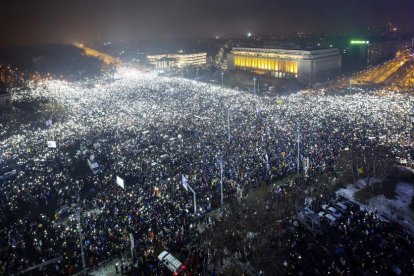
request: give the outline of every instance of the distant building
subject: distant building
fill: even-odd
[[[151,55],[147,55],[147,59],[149,63],[152,67],[156,69],[175,68],[182,68],[190,66],[201,66],[206,65],[207,61],[207,53],[199,53],[185,54],[179,53],[181,54],[167,54]]]
[[[365,66],[375,65],[392,58],[395,56],[400,47],[399,42],[396,40],[371,41],[365,40],[351,40],[350,43],[349,53],[347,55],[347,59],[350,59],[353,64],[359,69],[367,68]]]
[[[367,64],[370,65],[374,65],[387,59],[392,58],[394,57],[399,48],[399,44],[398,41],[394,40],[390,40],[388,41],[376,42],[370,43],[368,44],[367,55]]]
[[[254,48],[234,47],[231,52],[227,57],[228,69],[233,70],[237,69],[246,70],[259,73],[266,73],[278,78],[289,78],[296,79],[303,83],[313,82],[325,79],[338,73],[341,68],[341,56],[336,48],[312,50],[294,50],[266,48]]]
[[[9,107],[11,106],[11,94],[7,92],[2,92],[0,89],[0,108]]]
[[[176,67],[176,60],[177,59],[164,56],[160,57],[158,56],[147,56],[147,58],[150,64],[153,68],[158,69],[172,68]]]

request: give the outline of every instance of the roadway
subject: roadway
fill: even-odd
[[[105,64],[110,65],[121,65],[122,63],[123,62],[119,59],[111,56],[107,54],[85,46],[83,44],[75,43],[74,45],[79,48],[83,50],[86,55],[89,56],[97,58],[103,61]]]
[[[399,56],[378,66],[365,70],[353,76],[351,83],[356,85],[361,84],[363,85],[368,84],[372,84],[385,85],[396,89],[401,88],[414,88],[414,55],[409,51],[405,51]]]

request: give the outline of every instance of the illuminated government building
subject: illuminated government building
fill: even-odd
[[[149,63],[152,67],[156,69],[177,68],[182,68],[190,66],[201,66],[206,65],[207,61],[207,53],[199,53],[185,54],[179,53],[181,54],[167,54],[151,55],[147,55],[147,59]]]
[[[337,48],[310,50],[294,50],[263,48],[255,48],[233,47],[231,53],[227,55],[228,70],[246,70],[262,74],[269,74],[278,78],[297,78],[300,82],[307,83],[325,79],[338,73],[341,68],[341,56]]]

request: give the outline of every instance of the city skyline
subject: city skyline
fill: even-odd
[[[321,0],[316,2],[296,0],[290,1],[238,1],[234,0],[192,1],[138,1],[128,0],[114,1],[110,0],[90,1],[59,1],[41,0],[15,1],[5,0],[0,5],[0,23],[5,27],[0,46],[7,46],[52,43],[71,43],[75,41],[102,41],[167,39],[176,38],[191,38],[240,35],[249,33],[256,34],[285,34],[297,32],[358,32],[392,23],[402,31],[412,31],[411,21],[414,11],[414,2],[405,0],[391,1],[384,0],[376,1],[333,1]]]

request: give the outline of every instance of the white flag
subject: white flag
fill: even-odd
[[[135,248],[134,238],[132,233],[129,233],[129,235],[131,246],[131,250],[133,250],[134,246]]]
[[[266,167],[268,171],[270,170],[269,159],[267,152],[265,155],[266,163]]]
[[[184,175],[182,175],[182,183],[183,187],[187,190],[185,191],[188,191],[188,182]]]
[[[238,185],[236,190],[237,192],[236,193],[239,198],[243,198],[243,189],[239,186]]]
[[[45,124],[48,128],[49,127],[52,125],[52,119],[50,119],[46,121]]]
[[[116,181],[117,185],[118,185],[122,188],[124,189],[125,188],[124,185],[124,179],[120,178],[122,177],[116,176]]]
[[[50,148],[56,148],[57,146],[56,141],[47,141],[47,146]]]

